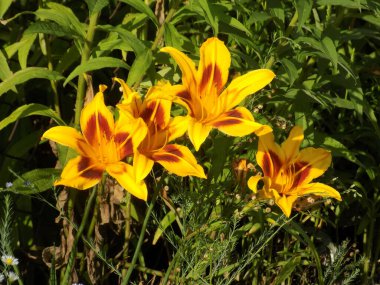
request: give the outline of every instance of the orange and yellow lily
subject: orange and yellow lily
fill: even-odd
[[[51,140],[74,149],[78,154],[78,156],[70,160],[62,171],[61,178],[54,183],[55,186],[59,185],[63,185],[81,190],[87,189],[97,184],[101,181],[104,170],[117,180],[120,185],[133,195],[143,200],[147,200],[147,187],[142,179],[137,180],[132,166],[122,161],[125,158],[132,155],[140,143],[145,137],[147,132],[147,127],[142,119],[132,119],[121,113],[119,119],[115,123],[113,115],[105,106],[103,92],[106,86],[100,86],[100,90],[89,104],[81,110],[80,124],[82,133],[71,127],[65,126],[57,126],[48,130],[43,134],[43,138]]]
[[[299,149],[304,137],[303,130],[299,125],[292,128],[287,140],[280,145],[275,143],[273,133],[269,133],[259,137],[258,151],[256,157],[257,162],[263,171],[263,177],[259,175],[251,177],[248,181],[248,186],[253,192],[257,193],[257,184],[261,179],[264,184],[262,189],[258,190],[258,198],[269,199],[273,199],[287,217],[290,216],[293,204],[299,197],[312,194],[323,197],[330,197],[341,201],[341,196],[334,188],[322,183],[312,183],[312,180],[322,175],[330,165],[332,160],[331,153],[323,148],[316,148],[310,147],[300,150]]]
[[[171,84],[163,84],[151,87],[143,100],[139,94],[130,89],[128,85],[121,79],[114,78],[121,85],[123,92],[123,99],[122,103],[116,106],[125,114],[134,118],[142,118],[148,127],[148,131],[144,140],[142,141],[134,155],[133,163],[136,171],[136,177],[141,178],[145,177],[151,170],[155,161],[160,164],[169,171],[180,176],[188,176],[188,175],[206,178],[203,168],[199,165],[191,152],[187,147],[176,144],[167,144],[171,141],[181,136],[186,132],[187,126],[187,118],[180,116],[173,118],[170,117],[171,101],[160,99],[154,99],[161,97],[161,93],[166,91],[166,88]]]
[[[261,89],[270,83],[276,75],[270,70],[266,69],[262,69],[251,71],[244,75],[233,79],[227,88],[224,88],[228,79],[231,57],[229,52],[223,42],[214,37],[209,39],[203,43],[200,49],[200,58],[198,70],[196,70],[194,62],[190,58],[180,51],[172,47],[164,47],[160,51],[168,53],[173,57],[179,66],[182,72],[182,85],[177,85],[172,87],[167,91],[172,95],[166,98],[182,105],[187,109],[189,118],[188,125],[188,134],[193,145],[197,151],[212,129],[215,128],[231,136],[243,136],[255,132],[258,136],[272,131],[270,127],[255,122],[251,112],[247,109],[243,107],[235,107],[249,95]]]

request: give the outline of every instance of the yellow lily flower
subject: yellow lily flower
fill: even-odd
[[[312,194],[323,197],[331,197],[341,201],[341,196],[334,188],[322,183],[311,183],[313,179],[322,175],[330,165],[332,160],[331,153],[323,148],[316,148],[310,147],[299,150],[300,145],[304,138],[303,131],[300,126],[294,126],[291,131],[288,138],[281,146],[275,143],[273,132],[259,137],[258,151],[256,155],[256,159],[263,172],[263,177],[259,175],[251,177],[248,181],[248,186],[253,192],[257,193],[257,184],[261,179],[264,184],[263,189],[258,191],[258,198],[273,199],[287,217],[289,217],[291,213],[293,203],[301,196]]]
[[[168,53],[173,57],[179,66],[182,72],[182,85],[177,85],[169,89],[172,96],[167,98],[182,105],[187,109],[189,119],[188,134],[193,145],[197,151],[208,135],[212,128],[216,128],[225,133],[232,136],[243,136],[255,132],[258,136],[273,131],[270,127],[255,122],[251,112],[245,107],[235,107],[249,95],[261,89],[270,83],[275,76],[271,70],[265,69],[254,70],[247,73],[232,80],[228,87],[224,88],[228,79],[231,57],[229,52],[223,42],[214,37],[209,39],[203,43],[200,49],[200,58],[198,70],[196,70],[194,62],[187,55],[172,47],[164,47],[160,51]]]
[[[133,195],[143,200],[147,200],[147,187],[142,179],[136,180],[132,166],[122,161],[126,156],[131,156],[140,143],[145,137],[148,129],[142,119],[135,119],[131,120],[127,115],[121,114],[117,122],[114,122],[113,114],[105,107],[103,92],[107,87],[103,85],[92,101],[84,108],[81,113],[80,122],[82,133],[71,127],[63,126],[54,127],[46,131],[42,137],[56,142],[74,149],[80,155],[70,160],[62,171],[61,178],[54,183],[55,186],[60,185],[76,188],[80,190],[84,190],[94,186],[100,182],[104,171],[117,180],[120,185]]]
[[[144,140],[142,141],[134,155],[133,163],[137,172],[135,176],[140,179],[144,178],[149,173],[155,161],[160,164],[169,171],[180,176],[188,176],[188,175],[206,178],[203,168],[199,165],[191,152],[187,147],[176,144],[167,144],[171,141],[181,136],[186,132],[187,126],[187,118],[180,116],[174,118],[170,118],[171,102],[167,100],[157,99],[163,91],[164,93],[169,84],[162,84],[150,88],[143,101],[138,93],[131,90],[127,84],[121,79],[114,78],[121,86],[123,91],[123,99],[122,103],[117,105],[120,110],[129,116],[136,118],[142,118],[148,127],[148,132]]]

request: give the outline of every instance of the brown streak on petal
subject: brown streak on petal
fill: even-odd
[[[162,108],[162,104],[159,103],[157,107],[157,108],[155,116],[155,121],[158,127],[159,126],[162,130],[165,126],[165,112],[163,106]]]
[[[110,139],[112,135],[112,131],[110,127],[106,118],[100,113],[98,113],[98,118],[99,128],[100,130],[102,135],[104,134],[107,140],[111,140]]]
[[[117,133],[114,138],[115,143],[120,147],[120,160],[124,159],[127,156],[131,155],[133,152],[133,147],[132,140],[130,139],[128,139],[130,135],[129,133]]]
[[[296,175],[293,183],[292,188],[294,188],[302,184],[305,180],[309,174],[310,172],[311,166],[307,164],[309,163],[299,161],[301,162],[296,162],[294,165]]]
[[[279,156],[275,153],[271,151],[269,151],[270,156],[273,166],[273,176],[276,176],[279,172],[282,166],[281,160],[280,160]]]
[[[90,161],[91,162],[89,158],[85,157],[81,157],[81,159],[78,164],[78,168],[77,169],[80,174],[80,176],[85,178],[92,179],[97,179],[101,178],[103,171],[104,170],[94,168],[90,169],[87,168],[91,165]]]
[[[263,156],[262,166],[263,170],[264,176],[270,176],[271,172],[271,164],[272,166],[271,161],[270,154],[266,152],[265,152]]]
[[[150,121],[152,115],[155,109],[156,105],[156,101],[149,102],[147,106],[140,115],[141,118],[147,123],[149,121]]]
[[[230,118],[228,119],[226,119],[222,121],[215,122],[213,125],[213,126],[218,128],[219,127],[234,125],[236,125],[242,122],[238,119]]]
[[[158,161],[173,162],[179,162],[180,160],[179,158],[171,154],[155,154],[154,157],[154,159]]]
[[[177,96],[178,97],[183,100],[187,102],[191,101],[191,96],[188,90],[184,90],[184,91],[178,93]]]
[[[227,112],[226,113],[227,116],[230,117],[239,118],[243,118],[243,116],[241,112],[238,110],[234,109],[232,110],[231,110]]]
[[[91,144],[94,142],[96,135],[96,117],[94,113],[93,116],[92,114],[87,122],[86,126],[83,131],[84,135],[89,143]]]

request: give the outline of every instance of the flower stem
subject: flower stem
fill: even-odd
[[[129,284],[129,281],[132,273],[135,267],[140,251],[144,238],[145,233],[149,219],[157,199],[160,187],[160,183],[156,185],[154,193],[150,204],[147,210],[140,234],[136,248],[131,262],[125,277],[122,282],[122,285],[126,285]]]
[[[165,20],[159,28],[157,32],[156,36],[152,45],[150,49],[153,51],[157,48],[164,34],[165,29],[165,25],[170,22],[176,11],[177,7],[178,1],[173,1],[173,3],[165,19]],[[137,80],[133,87],[136,89],[142,81],[143,77],[142,77]]]
[[[79,240],[81,237],[84,231],[89,215],[91,211],[92,205],[96,197],[97,193],[98,192],[94,189],[93,189],[90,194],[89,198],[88,198],[84,212],[81,223],[75,236],[72,249],[69,258],[68,262],[63,279],[61,284],[64,285],[69,284],[70,275],[75,262],[76,257],[77,253],[77,247]]]
[[[91,48],[95,32],[98,17],[100,13],[93,13],[90,17],[87,33],[83,50],[81,58],[81,65],[87,62],[90,56],[91,52]],[[79,75],[77,93],[76,101],[75,106],[75,118],[74,125],[75,123],[75,128],[79,129],[81,111],[83,107],[84,101],[86,84],[85,81],[85,74]]]

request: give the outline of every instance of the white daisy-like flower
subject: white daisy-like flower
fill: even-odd
[[[15,273],[11,271],[7,273],[7,275],[9,282],[13,282],[19,279],[19,276]]]
[[[18,259],[11,255],[3,255],[1,258],[2,262],[6,265],[9,266],[18,265],[19,262]]]
[[[0,273],[0,282],[4,281],[4,277],[5,279],[4,275],[5,274]]]

